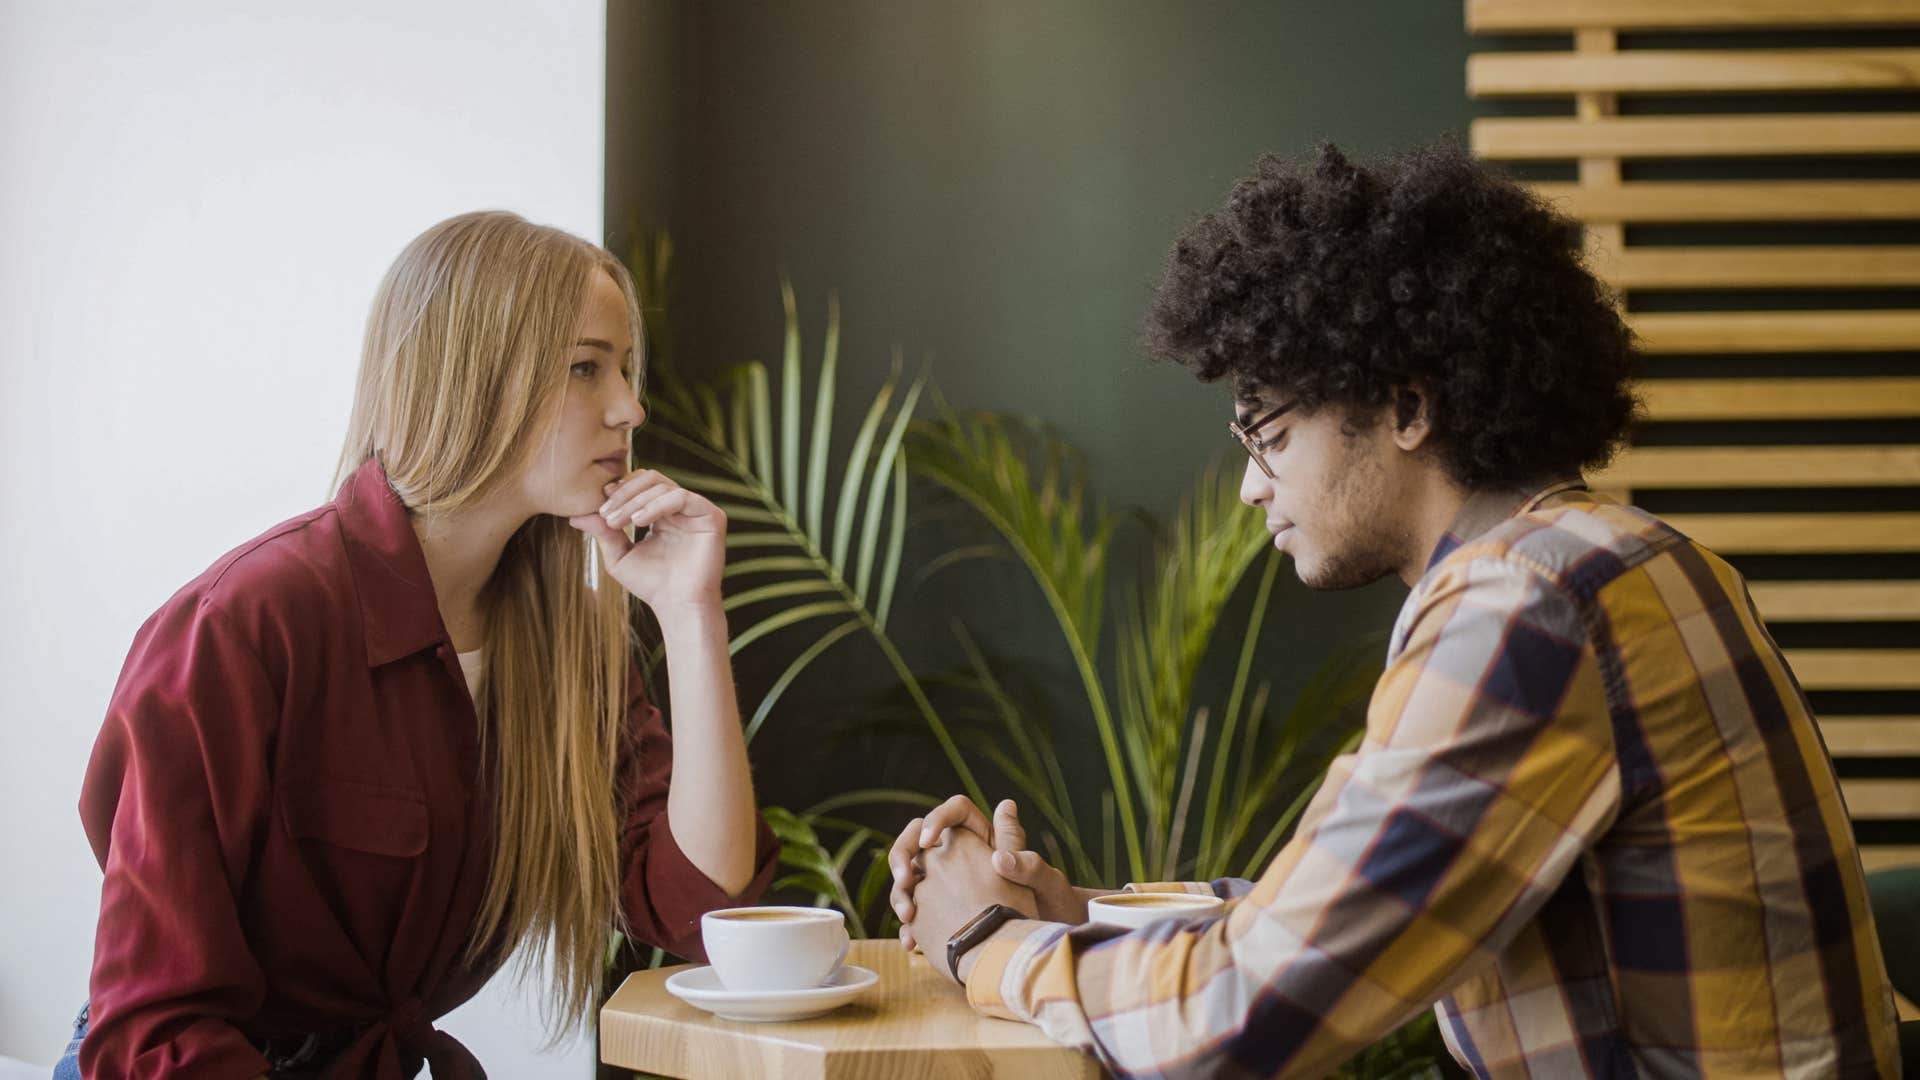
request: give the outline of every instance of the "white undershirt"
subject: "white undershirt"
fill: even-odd
[[[470,696],[477,696],[477,690],[483,667],[483,649],[477,649],[472,651],[457,653],[458,658]]]

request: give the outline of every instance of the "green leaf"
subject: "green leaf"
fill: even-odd
[[[866,473],[866,464],[876,432],[896,388],[897,377],[890,377],[883,384],[873,401],[858,433],[846,465],[836,517],[831,558],[834,565],[844,569],[852,537],[853,520],[858,504],[861,482]]]
[[[845,600],[835,599],[787,609],[767,617],[734,637],[729,648],[729,656],[736,655],[744,648],[768,634],[809,619],[847,613],[850,609]]]
[[[803,394],[801,367],[801,346],[795,299],[790,283],[783,280],[781,290],[786,319],[781,396],[782,421],[781,426],[782,445],[781,464],[783,483],[780,496],[787,507],[794,508],[800,506],[799,471],[799,445],[800,405]]]
[[[837,299],[830,297],[828,323],[821,373],[818,385],[809,458],[806,504],[806,529],[812,536],[823,536],[823,514],[826,473],[831,442],[835,388],[837,381],[837,361],[839,330],[839,313]]]
[[[742,591],[725,598],[722,606],[724,611],[731,611],[754,604],[785,597],[833,592],[837,591],[831,582],[812,579],[778,582]]]
[[[823,815],[848,806],[880,804],[897,804],[920,809],[929,809],[938,805],[941,800],[923,792],[901,789],[858,789],[830,797],[809,808],[806,812],[809,817]]]
[[[756,709],[745,730],[744,737],[749,744],[776,704],[795,679],[819,656],[845,636],[861,628],[862,623],[856,618],[844,622],[815,641],[792,661],[770,688]]]
[[[815,572],[819,565],[815,560],[804,557],[775,556],[729,562],[723,572],[723,579],[762,573],[781,572]]]
[[[663,466],[658,470],[685,487],[709,495],[722,495],[750,499],[756,499],[759,493],[751,486],[713,475],[677,467]]]
[[[880,464],[871,480],[860,544],[854,592],[863,598],[867,596],[876,546],[890,479],[901,459],[900,446],[919,396],[925,384],[924,374],[912,384],[895,416],[893,425],[876,459]]]
[[[766,481],[766,486],[770,487],[775,463],[772,451],[772,428],[769,379],[766,367],[758,363],[747,365],[747,375],[753,422],[751,427],[755,457],[754,471]]]
[[[898,577],[904,540],[907,494],[907,469],[902,461],[893,469],[894,487],[892,502],[892,519],[887,548],[882,558],[882,577],[878,600],[875,606],[876,620],[882,631],[886,628],[891,609],[894,587]],[[904,458],[904,450],[899,455]]]

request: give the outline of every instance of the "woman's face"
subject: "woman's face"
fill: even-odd
[[[522,480],[522,493],[537,513],[566,517],[595,513],[605,500],[604,486],[626,475],[631,432],[646,416],[630,385],[634,349],[624,294],[608,274],[596,271],[585,302],[581,334],[562,360],[567,366],[565,393],[557,415],[531,456]]]

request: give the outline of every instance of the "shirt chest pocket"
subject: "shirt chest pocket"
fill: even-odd
[[[408,857],[420,855],[427,847],[429,831],[428,813],[424,797],[417,792],[347,780],[302,778],[281,784],[277,794],[281,819],[289,835],[298,840],[318,841],[343,848],[381,856]]]

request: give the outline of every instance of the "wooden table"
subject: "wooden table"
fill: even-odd
[[[847,961],[876,971],[880,982],[854,1003],[819,1018],[792,1022],[754,1023],[723,1020],[672,997],[663,983],[683,966],[631,974],[601,1010],[600,1052],[606,1064],[679,1078],[799,1078],[803,1080],[942,1080],[946,1078],[1029,1080],[1094,1080],[1104,1075],[1094,1058],[1054,1044],[1030,1025],[979,1016],[966,1002],[963,990],[931,969],[922,956],[904,952],[894,939],[852,941]]]

